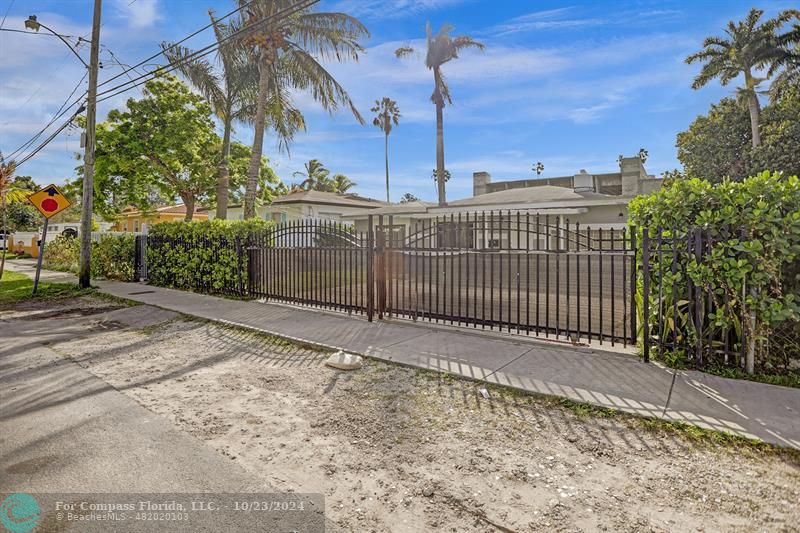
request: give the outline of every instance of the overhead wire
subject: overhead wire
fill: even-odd
[[[143,84],[155,77],[175,70],[184,64],[208,55],[218,50],[222,44],[244,33],[252,32],[256,26],[262,25],[282,17],[290,16],[319,2],[319,0],[306,0],[295,5],[258,20],[252,24],[238,30],[218,41],[191,53],[179,60],[170,63],[131,80],[105,90],[98,93],[98,96],[109,95],[98,99],[98,102],[106,100],[121,93]],[[165,51],[173,47],[167,47]],[[124,74],[120,73],[116,77]]]
[[[160,75],[173,71],[188,62],[215,52],[225,42],[244,33],[252,32],[256,27],[275,20],[287,17],[306,9],[319,2],[319,0],[306,0],[265,17],[243,28],[232,33],[225,38],[190,54],[185,57],[144,74],[134,79],[130,77],[129,72],[144,64],[212,26],[211,23],[158,53],[134,65],[100,84],[102,85],[127,74],[131,81],[119,85],[97,94],[107,96],[97,99],[98,103],[139,86]],[[18,162],[18,166],[32,158],[56,137],[59,133],[65,129],[84,108],[82,107],[77,112],[30,153]],[[37,138],[57,120],[83,99],[86,92],[67,106],[62,105],[62,109],[35,138]],[[247,7],[256,0],[252,0],[235,10],[216,20],[222,20]],[[29,147],[32,143],[26,143]]]

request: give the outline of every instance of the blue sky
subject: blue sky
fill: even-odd
[[[455,35],[467,34],[487,44],[485,53],[469,52],[445,67],[455,104],[445,110],[445,164],[452,173],[447,196],[452,199],[471,195],[472,171],[489,171],[494,180],[536,177],[530,167],[538,160],[546,165],[542,177],[569,175],[583,168],[592,173],[615,171],[618,154],[634,155],[642,146],[649,151],[648,171],[656,174],[677,167],[675,136],[712,103],[735,90],[715,83],[697,92],[689,88],[697,66],[684,65],[683,58],[699,48],[704,36],[721,34],[726,21],[741,19],[754,4],[737,1],[611,1],[579,2],[484,0],[323,0],[316,9],[343,11],[359,17],[373,34],[359,63],[329,65],[367,119],[373,101],[386,95],[396,100],[403,115],[389,142],[393,201],[407,191],[433,201],[436,189],[430,176],[435,164],[435,112],[429,98],[434,82],[421,57],[397,60],[392,53],[398,46],[409,45],[424,48],[424,23],[455,25]],[[84,69],[60,41],[42,36],[0,32],[0,150],[8,154],[49,120],[84,74]],[[278,152],[274,139],[267,135],[264,151],[285,183],[310,158],[320,159],[334,172],[346,174],[358,183],[359,194],[384,198],[382,133],[372,125],[361,126],[346,112],[329,117],[306,95],[297,95],[297,103],[306,115],[309,131],[298,135],[289,155]],[[101,80],[121,71],[112,61],[111,52],[123,63],[136,63],[157,51],[159,42],[176,40],[207,23],[206,7],[225,14],[234,4],[228,0],[105,0],[101,38],[103,44]],[[63,34],[89,37],[92,0],[0,0],[0,17],[9,10],[3,27],[20,29],[30,13]],[[19,170],[42,183],[72,178],[80,133],[68,130]],[[787,0],[757,3],[770,16],[793,5]],[[138,90],[105,102],[98,111],[101,120],[111,106],[118,107]],[[208,31],[186,44],[197,49],[214,40]],[[249,144],[253,132],[240,125],[234,137]],[[84,45],[79,51],[88,62],[88,47]]]

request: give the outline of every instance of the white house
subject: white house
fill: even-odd
[[[343,219],[354,221],[357,231],[367,231],[369,214],[375,222],[378,216],[383,215],[385,227],[389,225],[391,216],[392,230],[396,238],[407,235],[432,220],[452,217],[454,221],[460,216],[465,223],[467,216],[474,217],[477,212],[483,216],[509,212],[538,216],[542,221],[547,217],[551,224],[564,227],[566,223],[614,229],[621,229],[626,226],[628,217],[628,204],[636,195],[648,193],[660,187],[663,181],[647,174],[639,156],[620,159],[620,173],[589,174],[584,169],[572,176],[542,179],[530,179],[499,182],[493,183],[488,172],[474,172],[473,177],[473,197],[448,202],[445,206],[423,202],[394,205],[367,211],[353,211],[344,215]]]
[[[346,213],[356,213],[365,212],[388,205],[384,202],[377,200],[358,196],[316,191],[296,191],[277,198],[269,205],[256,207],[256,211],[259,218],[273,221],[277,223],[301,220],[320,220],[343,221],[342,215]],[[228,214],[228,220],[243,220],[243,204],[229,205]],[[202,211],[207,212],[211,220],[215,217],[215,208],[207,208]]]

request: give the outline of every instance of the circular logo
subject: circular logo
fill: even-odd
[[[59,205],[57,201],[51,198],[46,198],[41,202],[41,206],[45,211],[50,212],[56,211],[58,209]]]
[[[12,533],[27,533],[33,530],[39,522],[41,509],[35,498],[29,494],[21,493],[15,493],[10,495],[0,503],[0,521],[6,529]]]

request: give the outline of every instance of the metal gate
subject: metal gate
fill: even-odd
[[[371,318],[373,313],[374,287],[374,271],[372,267],[374,252],[372,232],[358,233],[352,227],[331,221],[317,220],[306,220],[279,224],[255,235],[249,248],[249,292],[251,296],[367,314]]]
[[[366,314],[368,318],[398,317],[568,340],[634,344],[637,332],[635,304],[636,274],[636,245],[634,236],[626,230],[584,226],[556,217],[518,212],[485,212],[436,217],[398,225],[392,217],[370,217],[363,231],[334,222],[310,220],[281,224],[255,236],[249,247],[249,292],[251,296]]]

